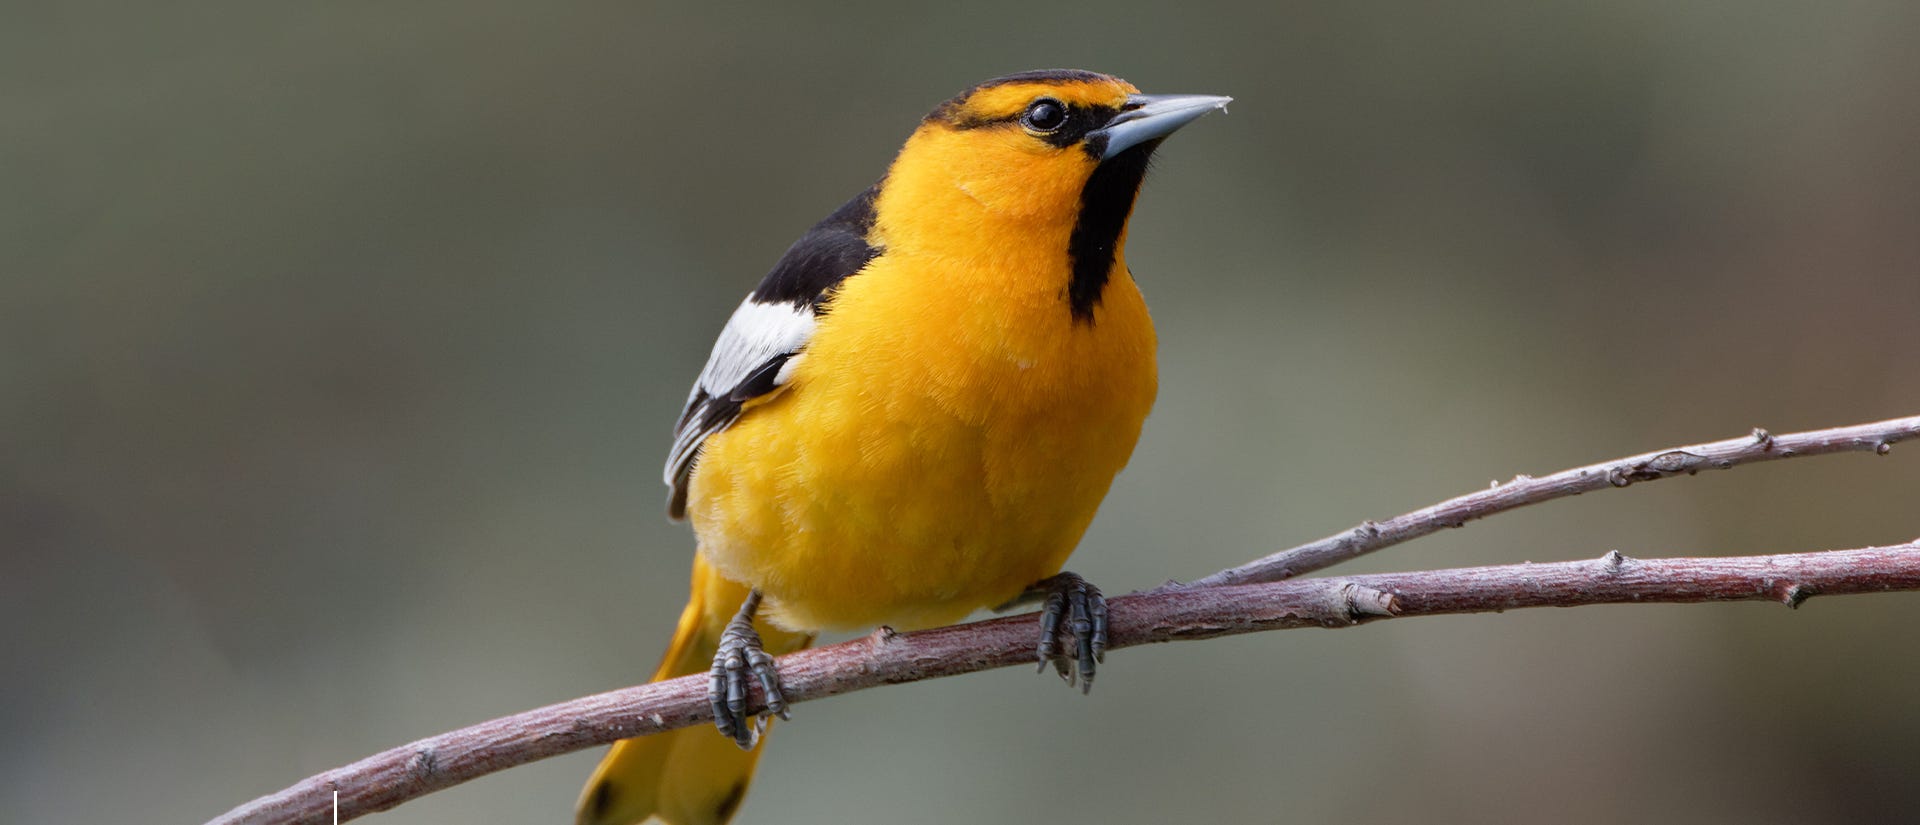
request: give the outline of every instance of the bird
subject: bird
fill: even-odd
[[[1148,95],[1114,75],[1055,68],[1017,73],[979,82],[933,108],[911,133],[882,178],[802,234],[727,319],[676,423],[664,471],[670,518],[690,519],[697,542],[689,598],[654,681],[706,671],[717,730],[683,729],[616,742],[589,780],[577,804],[577,825],[625,825],[653,818],[675,825],[721,825],[737,811],[754,771],[769,716],[744,712],[757,690],[769,714],[788,717],[774,656],[807,647],[818,633],[886,627],[903,630],[951,624],[980,609],[1042,601],[1036,658],[1088,690],[1106,650],[1107,613],[1099,588],[1062,568],[1134,447],[1158,390],[1155,329],[1123,254],[1133,204],[1156,148],[1172,132],[1231,101],[1216,95]]]

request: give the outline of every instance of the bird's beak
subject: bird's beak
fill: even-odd
[[[1201,95],[1130,95],[1122,111],[1104,127],[1090,133],[1089,138],[1093,140],[1104,138],[1105,145],[1099,158],[1104,161],[1146,141],[1162,138],[1215,109],[1224,110],[1232,98],[1223,96]]]

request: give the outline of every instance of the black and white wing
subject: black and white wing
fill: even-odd
[[[691,391],[676,427],[663,478],[670,489],[669,517],[684,518],[690,477],[705,439],[737,421],[748,403],[784,389],[813,333],[817,316],[834,287],[863,268],[881,252],[866,239],[873,226],[876,185],[839,208],[795,243],[727,321]]]
[[[663,478],[671,489],[669,515],[677,520],[684,516],[687,483],[695,457],[706,438],[735,422],[747,401],[779,390],[791,375],[792,365],[814,330],[814,314],[811,308],[787,303],[760,303],[750,295],[728,320],[707,363],[695,383],[675,430]]]

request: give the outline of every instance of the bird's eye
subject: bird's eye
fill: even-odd
[[[1061,127],[1067,119],[1066,107],[1058,101],[1048,98],[1043,98],[1031,104],[1021,118],[1023,125],[1038,132],[1051,132]]]

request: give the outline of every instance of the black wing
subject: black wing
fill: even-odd
[[[663,477],[670,489],[669,516],[677,520],[684,517],[689,479],[704,439],[737,421],[746,403],[783,389],[813,332],[815,319],[835,286],[867,265],[881,251],[867,241],[874,222],[874,201],[879,189],[878,183],[833,212],[794,243],[728,320],[690,393],[675,430]]]

